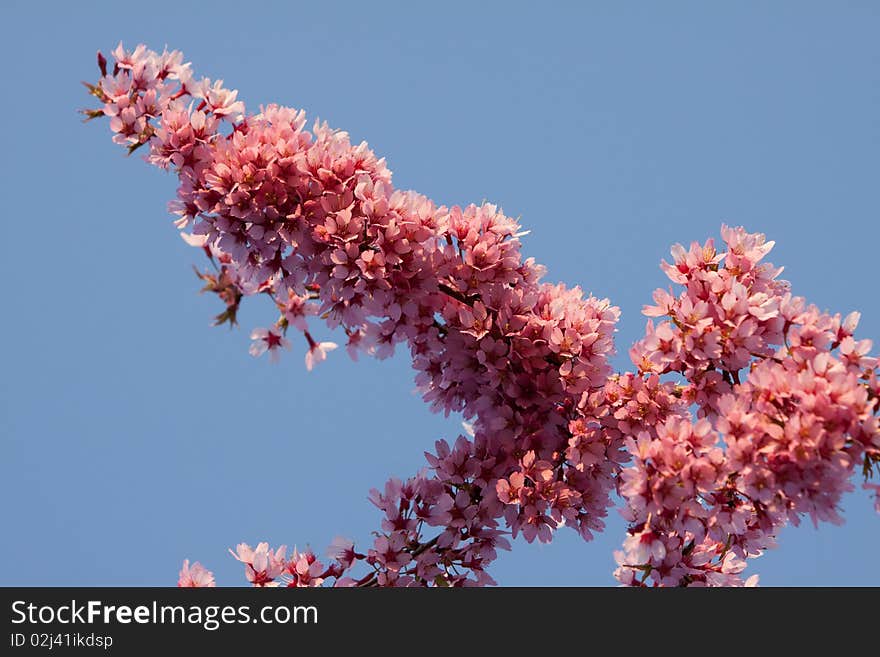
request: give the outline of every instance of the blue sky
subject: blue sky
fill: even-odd
[[[243,540],[323,548],[338,534],[365,541],[380,519],[366,494],[390,475],[407,476],[424,465],[422,454],[437,438],[457,435],[458,419],[432,416],[416,394],[406,353],[389,361],[353,363],[340,351],[310,374],[303,368],[301,345],[278,367],[247,355],[249,329],[272,321],[271,309],[259,299],[245,306],[238,331],[209,327],[217,300],[199,295],[191,267],[200,254],[180,241],[166,211],[175,180],[113,146],[106,123],[81,124],[76,111],[90,101],[78,81],[95,79],[94,53],[119,42],[182,49],[198,74],[223,78],[253,110],[271,101],[306,109],[387,157],[398,187],[416,189],[443,204],[495,201],[530,230],[523,249],[548,267],[548,279],[578,284],[622,307],[616,367],[627,368],[626,351],[645,326],[639,309],[666,280],[657,266],[672,243],[716,236],[721,222],[745,226],[778,241],[771,257],[798,292],[825,310],[862,312],[861,336],[880,340],[880,313],[876,292],[880,157],[880,6],[869,2],[742,4],[721,8],[700,3],[437,3],[420,8],[399,3],[89,3],[6,2],[2,27],[4,144],[2,151],[4,300],[0,392],[0,490],[6,539],[0,545],[3,585],[173,585],[182,558],[200,559],[227,585],[244,583],[243,573],[225,549]],[[879,585],[876,557],[880,525],[866,494],[859,490],[845,498],[846,526],[786,529],[778,549],[751,563],[765,585]],[[548,546],[517,543],[491,571],[502,585],[611,585],[612,551],[623,539],[623,523],[613,513],[606,532],[589,545],[565,530]]]

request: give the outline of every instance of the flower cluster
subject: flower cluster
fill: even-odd
[[[625,417],[636,421],[624,431],[633,463],[621,473],[621,495],[626,499],[630,532],[618,557],[617,577],[626,584],[699,585],[731,585],[744,583],[740,576],[747,559],[772,546],[780,528],[807,515],[814,521],[842,522],[837,509],[842,494],[851,489],[850,478],[857,465],[869,473],[879,454],[877,360],[868,356],[871,341],[853,339],[858,313],[843,318],[823,313],[790,294],[787,284],[776,279],[780,270],[760,262],[774,244],[741,229],[722,228],[726,252],[717,253],[712,243],[673,248],[674,263],[663,265],[669,279],[686,287],[678,297],[659,289],[654,295],[656,305],[644,308],[648,316],[665,318],[656,326],[649,322],[645,336],[630,351],[645,386],[667,373],[685,383],[667,382],[658,405],[645,403],[647,396],[636,388],[623,394]],[[652,415],[646,426],[643,408]]]
[[[244,543],[239,544],[235,551],[229,550],[233,557],[245,565],[246,580],[256,587],[276,587],[282,585],[290,587],[320,587],[327,577],[338,577],[342,568],[337,562],[326,568],[311,551],[300,552],[295,549],[289,559],[286,555],[286,545],[273,550],[269,547],[268,543],[262,542],[255,549]]]
[[[375,499],[385,512],[403,514],[384,529],[363,560],[378,570],[377,583],[464,583],[465,578],[450,571],[472,573],[471,582],[484,583],[482,565],[494,557],[500,519],[529,539],[549,540],[551,530],[566,524],[588,537],[602,526],[619,466],[622,443],[596,435],[591,446],[570,461],[566,456],[571,438],[568,426],[582,394],[601,389],[609,374],[617,310],[606,301],[584,296],[580,290],[539,282],[544,269],[520,254],[520,226],[493,205],[444,208],[416,193],[394,190],[388,168],[364,144],[352,145],[347,134],[318,123],[308,132],[303,112],[273,105],[233,123],[228,133],[221,133],[221,121],[242,112],[234,93],[194,80],[177,53],[159,55],[140,47],[130,54],[119,47],[113,71],[92,88],[109,117],[131,107],[137,131],[111,124],[117,140],[129,145],[149,143],[149,162],[176,172],[180,182],[173,207],[188,242],[205,249],[218,271],[200,274],[210,290],[220,293],[228,308],[216,320],[233,322],[242,297],[269,294],[281,313],[276,326],[254,330],[251,353],[277,355],[290,345],[285,336],[290,328],[305,333],[309,370],[337,344],[312,338],[306,319],[317,315],[346,334],[348,352],[386,357],[402,342],[411,350],[418,386],[433,409],[474,419],[475,437],[460,437],[452,449],[442,442],[429,458],[430,471]],[[530,484],[528,494],[498,498],[498,490],[519,476]],[[273,568],[250,569],[247,577],[256,584],[275,577]],[[543,481],[535,478],[535,463],[541,463]],[[422,537],[424,528],[437,528],[433,537]]]
[[[177,196],[170,206],[186,242],[205,251],[213,268],[196,274],[226,305],[214,322],[234,324],[243,298],[266,294],[280,313],[274,325],[252,330],[251,354],[276,359],[290,346],[289,331],[303,334],[309,371],[339,345],[312,336],[312,322],[344,334],[347,354],[389,357],[399,345],[409,349],[421,394],[435,412],[461,413],[474,429],[453,444],[439,440],[425,470],[404,482],[392,479],[370,498],[384,515],[372,545],[358,552],[350,541],[336,541],[329,552],[332,564],[325,568],[312,553],[241,544],[234,553],[254,585],[460,586],[492,583],[486,567],[507,544],[505,533],[548,542],[557,528],[568,525],[588,540],[601,529],[615,490],[626,498],[632,527],[617,575],[625,582],[688,583],[735,584],[746,558],[766,546],[781,523],[805,513],[828,520],[860,457],[868,470],[877,458],[877,379],[868,344],[851,337],[856,320],[827,316],[791,297],[774,268],[759,262],[773,245],[740,229],[723,229],[728,252],[718,254],[711,243],[673,250],[674,262],[663,266],[672,280],[687,287],[678,298],[660,290],[647,314],[661,319],[630,352],[639,371],[613,376],[609,364],[619,309],[578,289],[542,282],[544,268],[521,255],[522,229],[493,204],[441,207],[420,194],[394,189],[388,166],[365,145],[317,121],[309,130],[304,112],[272,104],[251,115],[222,82],[195,78],[179,52],[127,51],[119,45],[112,66],[99,54],[100,80],[88,89],[103,105],[86,115],[109,117],[114,141],[132,150],[147,145],[147,161],[178,176]],[[214,582],[198,565],[184,565],[181,584]]]

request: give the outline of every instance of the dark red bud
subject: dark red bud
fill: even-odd
[[[101,51],[97,51],[97,62],[102,75],[103,76],[107,76],[107,61]]]

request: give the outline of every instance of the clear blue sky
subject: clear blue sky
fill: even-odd
[[[764,232],[778,243],[772,257],[798,292],[827,310],[862,312],[861,335],[880,341],[880,309],[877,302],[877,246],[880,241],[880,4],[868,2],[737,3],[739,7],[686,3],[436,3],[422,9],[400,3],[4,3],[2,34],[4,143],[2,150],[3,229],[0,407],[0,490],[4,536],[0,549],[3,585],[173,585],[182,558],[198,559],[215,571],[221,584],[243,584],[243,573],[225,549],[242,540],[323,548],[338,534],[365,541],[380,518],[366,498],[369,488],[415,471],[435,439],[458,433],[458,420],[432,416],[416,395],[406,354],[389,361],[353,363],[339,351],[309,375],[302,364],[302,344],[279,367],[247,355],[249,329],[272,321],[271,309],[259,299],[245,307],[237,332],[209,327],[217,300],[201,296],[190,268],[200,254],[180,241],[165,209],[176,181],[111,144],[106,123],[81,124],[76,111],[90,102],[78,81],[95,79],[94,53],[123,41],[182,49],[199,74],[223,78],[253,110],[270,101],[304,108],[386,155],[399,187],[417,189],[443,204],[495,201],[531,230],[523,249],[549,267],[549,277],[607,296],[622,308],[616,367],[625,368],[628,345],[644,330],[640,307],[665,280],[657,265],[672,243],[715,236],[722,221]],[[846,497],[846,526],[786,529],[779,548],[751,564],[766,585],[880,584],[876,560],[880,523],[865,493]],[[564,530],[550,546],[517,544],[491,571],[501,584],[608,585],[624,524],[614,515],[605,534],[589,545]]]

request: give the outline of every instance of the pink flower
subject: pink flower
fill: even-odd
[[[427,524],[433,526],[448,526],[452,521],[453,516],[450,512],[456,504],[453,497],[446,492],[427,510],[427,514],[422,514]]]
[[[177,587],[214,587],[216,586],[213,574],[205,568],[197,561],[190,566],[189,560],[184,560],[182,569],[179,574]]]
[[[236,101],[237,90],[224,89],[222,80],[216,80],[213,85],[207,78],[192,87],[191,92],[196,97],[203,97],[210,110],[214,115],[234,122],[240,120],[245,109],[243,101]]]
[[[474,303],[473,308],[465,307],[460,308],[458,314],[458,319],[462,327],[462,333],[471,335],[478,340],[487,335],[492,325],[492,317],[487,311],[486,307],[480,301]]]
[[[149,59],[156,54],[146,50],[145,44],[138,44],[133,52],[129,52],[125,50],[121,41],[120,41],[116,48],[112,53],[115,59],[116,65],[121,69],[131,69]]]
[[[524,487],[525,477],[522,472],[513,472],[508,479],[499,479],[496,485],[496,492],[500,501],[506,504],[516,504],[520,503],[520,493]]]
[[[239,561],[245,564],[246,579],[256,587],[275,586],[279,585],[274,580],[282,574],[287,564],[285,557],[286,547],[281,545],[276,551],[269,548],[268,543],[263,542],[258,544],[255,549],[244,543],[239,544],[234,553],[230,548],[229,552]]]
[[[630,535],[624,542],[624,548],[628,562],[633,565],[649,565],[657,566],[661,565],[667,554],[666,547],[660,537],[650,529],[644,529],[643,531]]]
[[[272,327],[268,329],[258,328],[253,330],[250,337],[254,341],[249,350],[249,352],[252,356],[257,357],[267,352],[269,353],[270,362],[276,363],[280,360],[281,348],[290,349],[290,342],[284,337],[279,329]]]
[[[290,325],[302,331],[308,330],[307,317],[318,315],[318,308],[317,304],[309,301],[309,297],[304,295],[302,296],[296,294],[292,291],[288,291],[286,299],[284,303],[279,303],[279,306],[285,318]]]
[[[320,587],[324,581],[324,576],[325,568],[312,552],[308,550],[300,554],[295,548],[293,554],[286,568],[289,578],[288,583],[288,587]]]
[[[412,560],[410,554],[404,551],[406,540],[405,535],[400,532],[395,532],[388,536],[380,536],[375,540],[373,548],[369,551],[370,557],[383,567],[393,572],[398,572]]]
[[[352,360],[357,361],[359,352],[363,351],[370,354],[374,351],[366,337],[367,334],[364,328],[359,327],[348,332],[348,339],[346,345],[347,352]]]
[[[339,346],[333,342],[323,342],[317,343],[311,340],[310,343],[309,348],[305,356],[305,363],[308,371],[311,371],[315,365],[325,360],[328,352],[335,349]]]
[[[349,568],[355,561],[358,557],[354,549],[354,543],[349,539],[341,537],[336,537],[331,543],[327,550],[327,556],[336,561],[345,569]]]

